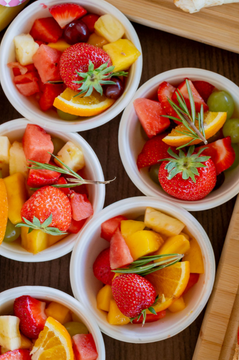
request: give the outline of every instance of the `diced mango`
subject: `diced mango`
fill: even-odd
[[[63,305],[59,303],[55,302],[50,302],[50,303],[45,310],[47,317],[52,317],[56,320],[62,324],[72,321],[71,313],[69,309]]]
[[[48,245],[47,239],[48,235],[44,232],[40,230],[33,230],[32,232],[28,233],[29,228],[27,227],[21,227],[21,244],[23,248],[32,253],[35,254],[46,249]]]
[[[186,305],[182,296],[181,297],[173,301],[173,302],[168,308],[169,311],[173,313],[178,312],[182,310],[186,307]]]
[[[53,245],[67,236],[66,234],[62,235],[52,235],[48,234],[47,243],[48,241],[48,247],[52,246]]]
[[[156,253],[157,255],[170,254],[176,253],[180,254],[184,254],[189,251],[190,247],[190,243],[184,235],[175,235],[177,236],[169,237]],[[155,260],[155,262],[161,261],[159,260]]]
[[[130,321],[130,319],[121,313],[114,299],[110,301],[110,306],[107,318],[109,323],[112,325],[125,325],[129,323]]]
[[[98,18],[98,20],[96,21],[94,26],[96,33],[100,35],[105,38],[109,43],[114,42],[118,40],[123,36],[125,31],[123,26],[118,19],[113,16],[110,14],[105,14]]]
[[[144,221],[146,225],[147,226],[157,232],[167,236],[173,236],[178,235],[182,231],[185,226],[181,221],[152,208],[148,207],[145,212],[145,217]]]
[[[92,33],[89,38],[87,42],[87,43],[101,48],[109,42],[103,37],[102,36],[95,33]]]
[[[127,220],[122,220],[120,225],[121,229],[121,233],[124,238],[128,238],[131,235],[136,232],[144,229],[145,227],[145,225],[143,221]]]
[[[32,349],[32,345],[33,345],[30,339],[29,339],[23,335],[21,333],[21,344],[20,348],[23,349],[30,349],[28,350]]]
[[[72,45],[69,45],[66,41],[61,39],[62,40],[59,40],[55,43],[48,43],[47,45],[50,47],[62,52],[71,46]]]
[[[200,247],[196,240],[193,237],[190,242],[190,248],[189,252],[185,255],[183,260],[185,261],[189,261],[190,265],[190,272],[193,273],[197,273],[201,274],[204,273],[204,266],[203,259]]]
[[[0,136],[0,163],[7,164],[9,164],[9,156],[10,156],[9,152],[11,145],[9,140],[7,136]]]
[[[127,70],[137,59],[141,54],[139,51],[130,40],[126,39],[120,39],[120,40],[113,42],[110,43],[103,46],[103,50],[107,52],[107,53],[110,57],[112,61],[112,65],[116,68],[114,68],[115,73],[117,71]]]
[[[75,145],[75,144],[70,141],[68,141],[62,148],[58,153],[56,158],[54,160],[60,167],[64,168],[64,166],[56,159],[58,158],[66,165],[71,169],[74,171],[77,171],[81,169],[85,166],[84,154],[80,147]]]
[[[183,232],[181,232],[180,235],[182,235],[186,237],[186,239],[190,241],[190,237],[187,233]]]
[[[8,201],[9,210],[8,211],[8,215],[9,219],[14,225],[22,221],[21,216],[21,209],[23,205],[26,201],[27,199],[27,195],[25,185],[25,181],[24,176],[20,173],[16,173],[14,174],[9,176],[5,178],[4,179],[5,185],[6,185]]]
[[[157,313],[161,311],[165,310],[172,304],[173,300],[173,298],[172,297],[168,298],[164,298],[166,297],[162,294],[159,298],[156,304],[152,305],[152,306]],[[151,313],[150,310],[147,309],[146,312],[146,314],[150,314]]]
[[[9,162],[9,169],[10,175],[12,175],[16,173],[22,173],[26,179],[28,175],[28,166],[22,143],[16,141],[15,140],[10,148],[9,155],[10,153]]]
[[[109,312],[110,306],[110,302],[113,298],[111,287],[110,285],[106,285],[100,289],[97,295],[97,307],[101,310]]]
[[[163,240],[161,236],[153,231],[149,230],[143,230],[134,233],[125,239],[125,241],[129,248],[132,256],[134,260],[151,253],[157,251],[163,243]]]

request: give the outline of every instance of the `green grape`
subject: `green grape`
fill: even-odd
[[[239,119],[235,118],[233,118],[226,121],[223,127],[223,133],[224,137],[230,136],[231,138],[231,142],[235,144],[238,143],[239,143]]]
[[[235,152],[236,157],[235,158],[234,162],[231,167],[226,170],[226,171],[230,171],[236,168],[239,164],[239,145],[237,144],[233,144],[233,143],[231,144]]]
[[[52,137],[51,139],[53,143],[54,149],[53,154],[56,155],[57,155],[57,154],[65,144],[65,143],[66,142],[61,139],[56,137]]]
[[[12,242],[18,239],[21,233],[21,228],[15,227],[15,225],[11,223],[12,222],[8,219],[5,235],[5,236],[3,240],[5,242]]]
[[[66,113],[58,109],[57,108],[57,112],[60,118],[64,120],[68,120],[71,121],[76,120],[80,117],[79,116],[70,114],[68,113]]]
[[[159,168],[161,164],[162,163],[157,163],[159,164],[156,164],[150,167],[149,171],[149,175],[152,180],[157,184],[160,185],[159,182],[158,178]]]
[[[214,91],[209,97],[207,103],[208,106],[210,111],[217,112],[227,112],[227,119],[229,119],[232,115],[234,111],[234,102],[230,94],[225,91]]]
[[[66,328],[70,335],[72,337],[77,334],[88,334],[88,332],[89,332],[87,328],[83,323],[77,322],[71,321],[73,322],[68,322],[64,324],[65,329]]]

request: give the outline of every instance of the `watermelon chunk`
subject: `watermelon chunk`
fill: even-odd
[[[38,80],[37,73],[35,72],[28,72],[28,73],[21,75],[15,76],[14,79],[14,83],[17,84],[22,84],[29,83],[35,81],[37,82]]]
[[[42,44],[33,56],[33,62],[36,68],[37,69],[42,82],[45,83],[48,81],[52,81],[61,80],[59,69],[59,62],[62,52],[52,48],[46,45]]]
[[[113,270],[127,265],[133,262],[134,261],[129,249],[119,229],[117,229],[112,238],[110,242],[110,266]]]
[[[162,117],[162,115],[167,115],[161,103],[153,100],[143,98],[139,98],[134,100],[133,104],[139,120],[147,135],[150,138],[162,132],[170,126],[170,120],[166,117]]]
[[[79,194],[74,192],[70,195],[70,199],[72,210],[72,217],[75,221],[79,221],[87,218],[92,215],[93,215],[93,209],[92,205],[85,194]]]
[[[48,43],[53,42],[57,42],[58,39],[62,36],[63,32],[63,31],[53,17],[46,17],[48,18],[44,18],[36,19],[30,31],[30,34],[33,38],[36,42],[36,40]]]
[[[101,238],[102,238],[108,241],[111,241],[111,239],[114,234],[119,227],[122,220],[129,220],[124,216],[120,215],[118,216],[117,216],[105,221],[105,222],[101,224]]]
[[[39,92],[39,86],[37,82],[36,81],[32,81],[32,82],[21,84],[16,84],[17,89],[18,89],[21,94],[27,97]]]
[[[201,106],[202,104],[203,106],[204,111],[208,111],[208,107],[201,96],[196,89],[191,80],[188,79],[190,87],[192,92],[195,105],[196,112],[200,112]],[[189,110],[191,109],[190,102],[187,90],[186,81],[185,79],[177,88],[173,94],[172,97],[172,101],[176,103],[174,104],[178,104],[177,96],[176,95],[177,90],[181,90],[180,91],[184,99]]]
[[[67,231],[70,233],[78,233],[84,225],[87,219],[79,220],[81,221],[75,221],[73,218],[71,221],[71,224]]]
[[[56,97],[61,94],[64,90],[64,85],[62,84],[44,84],[43,88],[43,92],[40,97],[39,103],[40,107],[43,111],[46,111],[53,107],[53,104]]]
[[[54,148],[53,144],[51,140],[51,136],[43,129],[40,126],[32,124],[28,124],[25,131],[22,141],[23,145],[23,149],[27,160],[32,160],[37,161],[43,163],[49,163],[51,156],[48,152],[53,153]]]
[[[92,334],[77,334],[72,337],[73,343],[73,348],[75,356],[75,360],[96,360],[98,357],[98,353],[95,344]]]

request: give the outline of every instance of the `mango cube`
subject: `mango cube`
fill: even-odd
[[[67,236],[66,234],[62,235],[52,235],[48,234],[48,240],[47,238],[48,246],[46,247],[49,247],[53,245]]]
[[[186,307],[186,305],[182,296],[180,297],[174,301],[173,302],[168,308],[169,311],[173,313],[181,311]]]
[[[20,173],[16,173],[14,174],[9,176],[5,178],[4,179],[7,191],[8,205],[9,206],[8,215],[9,219],[14,225],[22,221],[21,216],[21,210],[24,203],[26,202],[27,198],[26,190],[25,185],[25,181],[24,176]]]
[[[9,160],[9,169],[10,175],[12,175],[16,173],[22,173],[26,179],[28,175],[28,170],[27,166],[28,166],[22,143],[15,141],[14,142],[10,148],[9,155],[10,155]]]
[[[143,231],[138,231],[134,233],[125,239],[125,241],[128,246],[130,250],[130,252],[134,260],[138,259],[138,258],[149,254],[158,250],[163,243],[164,242],[161,236],[153,231],[147,230],[141,230]]]
[[[75,172],[81,169],[85,166],[84,154],[80,147],[75,145],[75,144],[70,141],[68,141],[57,154],[57,158],[61,160],[61,161]],[[54,160],[60,167],[64,168],[64,166],[55,158]]]
[[[3,162],[3,164],[8,164],[9,162],[9,152],[11,145],[9,140],[7,136],[0,136],[0,166]]]
[[[121,223],[121,233],[124,238],[128,238],[131,235],[136,232],[144,229],[145,227],[145,225],[143,221],[127,220],[122,220]]]
[[[190,265],[190,272],[192,273],[196,273],[200,274],[204,273],[204,266],[203,259],[200,247],[197,242],[193,237],[192,240],[190,242],[190,249],[188,253],[184,257],[184,261],[189,261]]]
[[[71,46],[71,45],[68,44],[65,40],[61,39],[56,42],[54,43],[48,43],[47,45],[50,47],[59,51],[63,51],[62,52]]]
[[[180,254],[184,254],[189,251],[190,247],[190,243],[184,235],[175,235],[177,236],[170,237],[167,239],[163,245],[156,254],[158,255],[169,254],[177,253]],[[155,260],[155,262],[159,261],[161,260]]]
[[[110,302],[113,298],[111,287],[110,285],[106,285],[100,289],[97,295],[97,299],[96,297],[97,303],[97,307],[101,310],[109,312],[110,306]]]
[[[130,319],[121,313],[114,299],[110,301],[110,306],[107,318],[109,323],[112,325],[125,325],[129,323],[130,321]]]
[[[87,43],[101,48],[109,42],[103,37],[102,36],[95,33],[92,33],[89,38],[87,42]]]
[[[101,35],[103,37],[109,42],[114,42],[118,40],[123,36],[125,31],[123,26],[115,17],[110,14],[105,14],[98,18],[98,19],[95,23],[94,27],[97,34]]]
[[[34,40],[32,36],[29,34],[23,34],[16,36],[14,39],[16,56],[16,60],[22,65],[27,65],[33,63],[32,57],[36,52],[38,50],[39,46]]]
[[[28,233],[29,228],[27,227],[21,227],[21,244],[24,249],[34,254],[38,254],[37,253],[46,249],[48,244],[47,239],[48,235],[44,232],[40,230],[33,230],[32,232]]]
[[[29,339],[23,335],[21,333],[21,344],[20,348],[23,349],[27,349],[31,350],[32,349],[32,345],[33,345],[30,339]]]
[[[45,310],[47,317],[52,317],[56,320],[62,324],[72,321],[71,313],[69,309],[63,305],[56,302],[50,302],[50,303]]]
[[[103,50],[105,50],[110,57],[112,61],[112,65],[116,68],[114,68],[114,72],[128,69],[137,59],[141,54],[131,41],[127,39],[120,39],[120,40],[107,44],[103,46]]]

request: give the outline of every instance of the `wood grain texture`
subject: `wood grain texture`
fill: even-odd
[[[220,73],[239,85],[239,55],[213,47],[140,25],[134,24],[136,30],[140,38],[143,50],[144,60],[144,65],[141,84],[157,74],[170,69],[181,67],[195,67],[207,69]],[[202,312],[192,325],[179,334],[164,341],[150,344],[131,344],[120,342],[104,335],[107,356],[107,360],[191,360],[193,355],[203,316]],[[110,179],[117,175],[117,180],[107,186],[105,206],[118,200],[129,197],[142,195],[140,191],[133,185],[126,173],[120,160],[117,141],[118,130],[120,115],[106,124],[98,128],[80,133],[89,143],[98,155],[106,179]],[[21,285],[37,285],[50,286],[72,294],[69,276],[70,253],[62,258],[43,263],[21,263],[0,257],[0,291]],[[202,225],[210,237],[214,250],[217,263],[218,262],[230,220],[235,200],[234,198],[221,206],[210,210],[192,213]],[[17,118],[21,115],[11,106],[0,87],[0,123]]]

